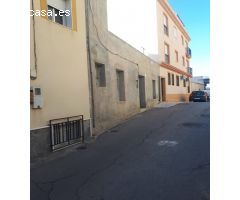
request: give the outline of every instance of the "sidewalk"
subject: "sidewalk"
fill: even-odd
[[[155,108],[168,108],[174,106],[178,104],[187,103],[185,102],[161,102],[161,103],[155,106]]]

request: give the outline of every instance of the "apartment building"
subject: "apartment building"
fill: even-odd
[[[83,140],[82,135],[77,135],[85,131],[85,136],[90,135],[90,113],[88,67],[87,59],[86,34],[85,1],[75,0],[33,0],[31,3],[31,9],[35,12],[36,16],[31,16],[31,34],[30,58],[31,74],[30,90],[31,98],[30,124],[31,134],[31,157],[36,157],[40,155],[44,155],[60,147],[71,144],[77,140]],[[39,11],[46,11],[54,15],[44,15],[44,12],[39,16]],[[66,13],[60,14],[60,10],[66,11]]]
[[[157,19],[158,41],[158,59],[160,62],[160,68],[162,88],[161,89],[161,101],[188,101],[188,98],[191,91],[191,87],[192,69],[190,66],[191,53],[191,49],[189,48],[190,38],[181,19],[179,17],[174,11],[171,7],[167,0],[157,0]]]

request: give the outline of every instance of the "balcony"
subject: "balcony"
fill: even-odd
[[[187,58],[191,58],[192,57],[192,53],[190,48],[188,47],[186,47],[186,56]]]
[[[193,73],[192,72],[192,68],[190,67],[187,68],[187,73],[192,75]]]

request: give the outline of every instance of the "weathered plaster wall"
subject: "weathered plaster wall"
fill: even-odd
[[[145,77],[145,86],[147,109],[158,103],[158,76],[160,76],[160,68],[159,64],[155,62],[107,30],[107,10],[106,1],[102,1],[90,0],[91,8],[89,4],[89,18],[91,59],[94,96],[94,105],[96,125],[95,132],[99,132],[115,125],[127,118],[141,111],[140,110],[138,80],[138,76],[141,75]],[[126,101],[119,101],[118,96],[116,74],[116,69],[124,71],[125,81],[125,91]],[[95,62],[105,64],[106,87],[97,87],[96,80]],[[156,94],[157,98],[153,100],[152,80],[156,80]]]

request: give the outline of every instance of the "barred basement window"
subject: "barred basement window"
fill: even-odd
[[[99,87],[106,87],[106,83],[105,70],[105,66],[104,64],[96,63],[95,62],[96,74],[96,85]]]

